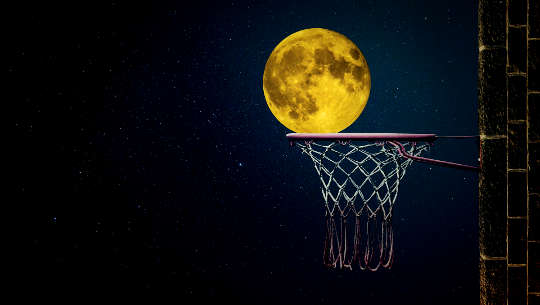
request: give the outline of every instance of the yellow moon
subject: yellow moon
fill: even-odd
[[[368,65],[362,53],[354,43],[342,34],[330,30],[319,28],[312,28],[299,31],[288,36],[275,47],[267,61],[263,76],[263,90],[268,106],[275,117],[286,127],[294,132],[317,133],[333,133],[341,131],[349,126],[359,117],[367,102],[370,93],[371,81]]]

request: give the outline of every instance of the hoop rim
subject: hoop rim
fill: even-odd
[[[349,141],[366,141],[389,140],[412,141],[419,141],[432,142],[437,139],[437,134],[423,134],[401,133],[287,133],[286,138],[291,141],[300,140],[326,140]]]

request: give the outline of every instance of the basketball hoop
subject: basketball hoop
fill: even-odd
[[[333,268],[351,268],[356,265],[362,270],[377,271],[380,267],[391,268],[393,257],[392,209],[396,201],[400,182],[405,175],[407,167],[414,161],[468,170],[479,170],[479,167],[421,157],[420,155],[430,149],[432,143],[440,137],[434,134],[363,133],[330,133],[326,134],[308,133],[291,133],[286,136],[292,146],[296,146],[312,160],[321,183],[321,189],[326,211],[326,234],[323,259],[324,264]],[[455,138],[474,138],[467,136]]]

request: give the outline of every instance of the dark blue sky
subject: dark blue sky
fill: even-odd
[[[408,170],[394,210],[396,261],[391,271],[371,272],[328,270],[322,264],[324,211],[317,178],[310,160],[288,145],[284,135],[289,131],[275,119],[267,108],[262,89],[262,76],[268,55],[283,38],[303,28],[320,27],[343,33],[361,49],[371,70],[372,86],[369,102],[359,119],[343,132],[429,132],[446,135],[477,135],[477,5],[475,1],[271,1],[214,3],[201,1],[188,5],[177,2],[142,4],[115,2],[100,6],[48,6],[25,8],[13,39],[13,59],[8,70],[16,92],[19,174],[15,177],[19,201],[28,207],[28,236],[33,249],[27,260],[31,284],[52,292],[58,289],[102,291],[106,289],[149,289],[173,292],[177,298],[191,304],[205,301],[256,304],[478,304],[477,174],[414,163]],[[427,156],[471,164],[476,162],[478,151],[476,141],[438,140]],[[57,279],[58,285],[49,284],[51,275]]]

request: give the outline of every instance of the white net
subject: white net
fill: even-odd
[[[325,144],[314,142],[295,143],[304,153],[310,157],[320,178],[322,194],[326,209],[327,228],[323,261],[329,267],[351,268],[357,264],[361,270],[376,270],[381,267],[390,268],[393,260],[393,235],[391,223],[392,209],[397,197],[400,181],[404,176],[407,167],[412,163],[411,159],[401,156],[394,141],[359,143],[345,142],[330,142]],[[429,144],[417,144],[413,142],[401,143],[409,155],[418,156],[429,148]]]

